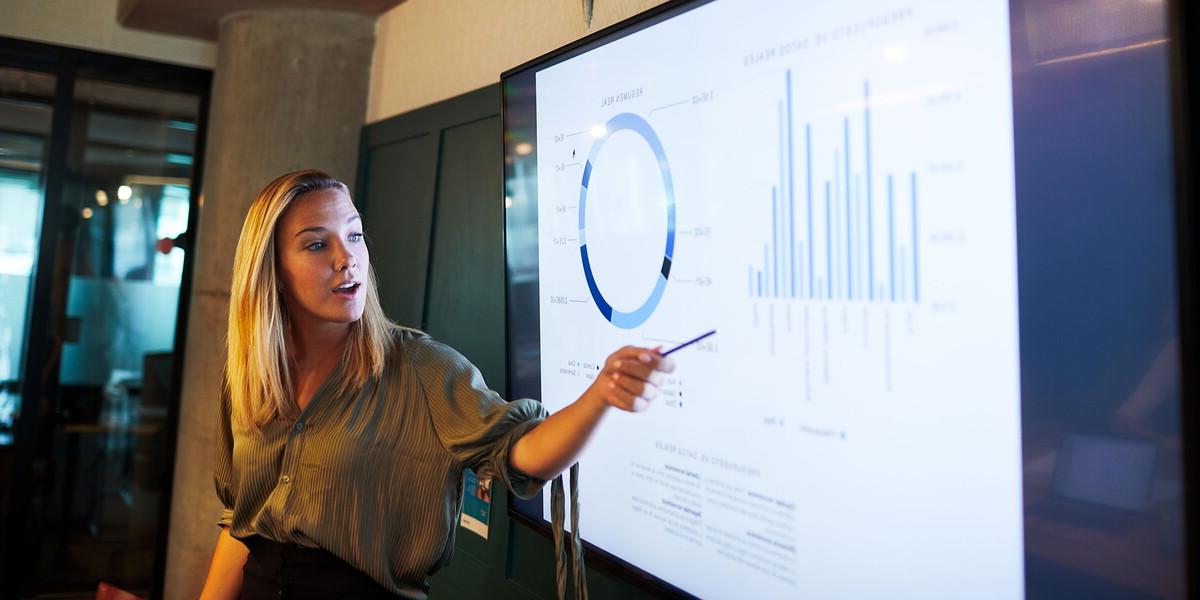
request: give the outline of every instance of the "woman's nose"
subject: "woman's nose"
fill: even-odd
[[[335,262],[334,266],[335,270],[340,271],[357,266],[357,261],[352,251],[343,243],[338,243],[335,255]]]

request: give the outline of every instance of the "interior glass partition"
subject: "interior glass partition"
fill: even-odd
[[[0,212],[3,216],[0,220],[0,446],[12,445],[14,420],[19,404],[19,381],[25,344],[30,286],[35,262],[41,212],[46,155],[53,111],[52,103],[55,85],[55,75],[20,69],[0,68]]]
[[[149,589],[152,578],[162,478],[169,470],[162,460],[184,251],[164,244],[165,254],[158,250],[158,240],[173,240],[186,230],[199,97],[81,78],[75,84],[75,106],[63,198],[64,223],[58,244],[65,277],[55,282],[50,325],[57,343],[46,370],[57,373],[56,408],[44,459],[57,467],[33,495],[34,511],[46,521],[39,556],[39,578],[43,586],[88,588],[100,580],[120,580],[128,589]]]
[[[0,597],[67,596],[92,593],[105,581],[144,597],[161,595],[172,478],[180,367],[190,274],[189,243],[194,227],[210,72],[0,38],[0,323],[0,485],[3,513]]]

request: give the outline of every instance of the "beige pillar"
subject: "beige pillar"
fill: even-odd
[[[360,129],[364,121],[374,38],[374,17],[331,11],[277,9],[232,13],[221,20],[209,123],[186,349],[168,547],[165,598],[193,600],[200,592],[219,530],[216,523],[222,507],[215,495],[212,475],[218,393],[223,367],[232,260],[244,217],[254,196],[274,177],[301,168],[323,168],[353,188]]]

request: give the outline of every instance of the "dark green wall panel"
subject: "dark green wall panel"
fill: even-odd
[[[359,195],[359,205],[363,213],[372,261],[377,275],[382,306],[392,319],[406,326],[421,327],[423,318],[427,268],[429,257],[435,179],[431,175],[436,168],[438,147],[436,135],[422,134],[373,147],[364,153],[370,164],[380,166],[368,170],[364,189]]]
[[[460,351],[478,367],[491,387],[498,390],[506,390],[503,355],[504,333],[503,201],[501,191],[501,118],[494,116],[443,130],[427,298],[426,327],[431,334]]]

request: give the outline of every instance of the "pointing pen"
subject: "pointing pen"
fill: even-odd
[[[664,352],[660,352],[660,356],[666,356],[685,348],[700,341],[717,333],[718,332],[714,329],[690,340],[682,343]]]

